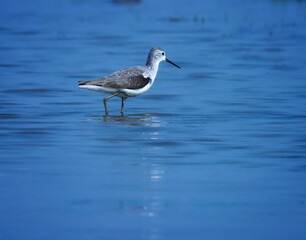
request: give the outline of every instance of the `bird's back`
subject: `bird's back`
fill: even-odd
[[[100,87],[116,89],[137,89],[142,88],[147,85],[150,81],[150,79],[143,76],[146,70],[146,67],[138,66],[135,67],[127,68],[113,73],[104,77],[94,80],[84,81],[79,83],[79,86],[90,85]]]

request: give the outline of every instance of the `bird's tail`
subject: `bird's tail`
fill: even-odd
[[[86,83],[89,81],[78,81],[78,84],[79,86],[86,85]]]

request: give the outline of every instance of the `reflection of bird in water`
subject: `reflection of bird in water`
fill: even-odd
[[[104,98],[104,105],[106,114],[108,114],[107,101],[114,96],[121,97],[122,101],[121,109],[121,113],[123,114],[124,108],[124,101],[129,97],[134,97],[139,95],[145,92],[150,89],[153,84],[157,74],[160,61],[166,61],[170,63],[179,68],[180,67],[166,58],[165,51],[160,48],[152,48],[149,53],[147,60],[146,66],[138,66],[132,67],[115,72],[109,75],[96,80],[92,80],[79,82],[79,87],[100,92],[110,93],[111,95]]]
[[[87,119],[108,124],[117,124],[131,126],[142,126],[155,128],[156,127],[162,127],[168,124],[167,123],[167,122],[162,120],[161,116],[165,116],[164,115],[156,114],[130,114],[132,115],[124,116],[126,115],[118,116],[112,116],[108,115],[101,118],[101,116],[93,116]]]
[[[160,127],[165,125],[166,123],[161,120],[157,115],[151,114],[131,114],[133,115],[125,116],[105,116],[104,118],[104,122],[107,123],[116,123],[123,124],[131,126],[137,126],[156,127]]]

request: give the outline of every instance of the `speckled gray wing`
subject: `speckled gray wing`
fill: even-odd
[[[119,89],[138,89],[142,88],[148,84],[151,81],[150,78],[146,78],[142,75],[145,71],[145,67],[133,67],[129,68],[119,71],[113,73],[100,79],[81,82],[80,81],[79,85],[90,85]]]

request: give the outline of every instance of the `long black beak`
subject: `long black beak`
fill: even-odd
[[[167,58],[164,60],[175,66],[178,68],[180,68],[180,67],[171,61]]]

